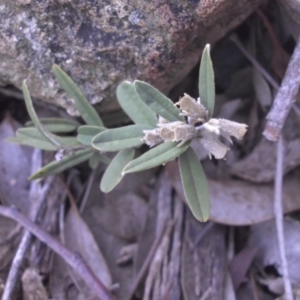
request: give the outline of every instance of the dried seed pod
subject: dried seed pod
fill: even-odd
[[[175,105],[179,105],[180,110],[182,111],[181,115],[187,116],[191,118],[191,120],[196,120],[195,124],[198,121],[202,122],[206,122],[207,120],[207,111],[204,106],[199,102],[201,101],[198,102],[187,94],[184,94],[184,98],[183,96]],[[194,124],[189,123],[193,126]]]

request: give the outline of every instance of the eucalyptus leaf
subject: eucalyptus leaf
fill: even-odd
[[[28,179],[32,180],[45,177],[51,175],[57,174],[62,172],[69,168],[70,168],[83,162],[87,160],[93,155],[93,151],[95,151],[91,148],[86,149],[78,151],[75,153],[65,157],[62,159],[58,161],[54,161],[45,166],[38,171]]]
[[[39,120],[45,130],[56,133],[56,132],[63,133],[67,133],[75,131],[76,129],[80,124],[77,122],[72,120],[60,118],[40,118]],[[26,127],[30,127],[34,126],[34,122],[30,121],[25,124]]]
[[[59,142],[55,139],[55,137],[50,135],[50,133],[45,130],[42,125],[34,109],[31,97],[27,86],[25,80],[24,80],[22,84],[22,88],[23,94],[25,101],[26,107],[29,115],[34,125],[41,134],[41,135],[45,137],[45,140],[47,140],[56,147],[57,150],[60,146],[61,146]]]
[[[214,110],[215,98],[215,93],[214,74],[212,62],[210,56],[210,45],[208,44],[205,48],[203,52],[200,65],[199,76],[199,83],[198,85],[201,104],[208,110],[208,116],[210,119],[212,115]]]
[[[179,147],[177,142],[166,142],[151,149],[144,154],[128,163],[125,167],[123,171],[124,174],[128,173],[137,172],[152,168],[163,164],[174,159],[187,150],[189,146],[190,142],[188,142],[183,145]]]
[[[133,159],[135,152],[135,150],[131,148],[127,149],[125,149],[119,152],[113,159],[107,168],[103,176],[100,185],[101,192],[102,191],[106,193],[110,192],[121,180],[123,177],[122,172],[125,166]]]
[[[171,122],[176,121],[184,121],[184,118],[180,114],[180,110],[176,107],[172,101],[151,85],[141,81],[134,81],[134,86],[138,94],[144,103],[157,114]]]
[[[200,162],[197,156],[192,148],[189,149],[179,156],[179,164],[181,180],[183,184],[184,192],[190,208],[195,218],[202,222],[204,222],[208,220],[210,212],[210,201],[209,190],[207,180],[204,172]]]
[[[84,126],[80,126],[77,131],[78,131],[77,139],[80,143],[84,145],[91,146],[92,140],[98,133],[102,132],[107,129],[104,127],[93,126],[87,125],[82,125]]]
[[[54,64],[52,67],[52,70],[57,80],[61,86],[65,91],[67,95],[75,101],[75,106],[78,111],[85,122],[89,125],[93,125],[102,127],[104,126],[102,121],[96,110],[94,108],[88,101],[81,91],[74,82],[59,66]]]
[[[28,128],[22,128],[18,129],[16,133],[16,137],[20,142],[20,144],[29,146],[37,148],[44,150],[53,151],[57,151],[59,147],[57,147],[50,142],[37,128],[30,127]],[[48,133],[52,136],[59,142],[62,147],[74,147],[79,145],[75,137],[60,137],[50,133]]]
[[[89,160],[89,165],[91,169],[96,169],[101,162],[107,165],[112,161],[109,158],[102,154],[97,151],[96,153],[95,151]]]
[[[96,135],[92,141],[92,147],[98,150],[106,152],[107,151],[119,151],[128,148],[141,146],[144,143],[142,139],[144,135],[144,130],[154,129],[152,126],[140,125],[130,125],[124,127],[113,129],[108,129]]]
[[[123,110],[131,119],[131,120],[137,124],[147,125],[151,126],[156,127],[157,123],[157,117],[155,113],[141,100],[134,87],[132,83],[126,81],[121,83],[117,88],[117,98],[119,103]]]

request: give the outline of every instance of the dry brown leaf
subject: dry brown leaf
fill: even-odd
[[[209,187],[210,191],[211,203],[210,220],[224,224],[240,226],[241,225],[250,225],[259,223],[274,218],[273,207],[274,188],[272,184],[256,184],[239,180],[223,180],[225,181],[208,180]],[[300,203],[297,198],[300,193],[299,177],[298,174],[286,175],[283,186],[283,195],[282,199],[284,199],[283,208],[285,213],[291,212],[300,208]],[[185,201],[184,195],[177,162],[172,162],[167,164],[167,171],[173,186],[181,198]]]
[[[136,242],[141,231],[146,218],[144,211],[146,214],[145,206],[148,205],[143,198],[138,196],[145,185],[153,175],[153,169],[146,172],[129,174],[125,176],[118,186],[114,190],[108,194],[103,194],[99,189],[99,184],[102,174],[97,172],[94,180],[86,207],[83,213],[83,217],[85,221],[89,226],[105,258],[115,282],[120,284],[120,287],[114,291],[117,299],[120,300],[126,299],[132,284],[134,277],[133,265],[129,263],[121,266],[117,264],[120,258],[120,251],[131,243]]]
[[[31,170],[31,156],[32,150],[27,147],[22,146],[5,142],[4,139],[8,137],[13,137],[18,124],[7,114],[0,126],[0,166],[1,164],[0,173],[0,201],[4,204],[9,205],[13,205],[20,209],[23,213],[28,214],[30,207],[28,204],[29,188],[30,183],[28,180]]]
[[[197,221],[188,210],[185,221],[182,253],[181,262],[181,282],[184,298],[184,300],[198,300],[207,295],[205,299],[216,300],[223,299],[225,290],[225,283],[226,271],[225,267],[226,259],[225,242],[223,233],[223,228],[215,224],[206,234],[194,249],[194,244],[202,230],[206,225]]]
[[[251,246],[253,247],[247,247],[240,251],[233,259],[230,263],[230,271],[235,291],[243,282],[247,281],[246,280],[246,275],[251,264],[254,258],[257,251],[257,247]]]
[[[276,230],[276,225],[274,220],[255,225],[251,228],[251,234],[249,240],[249,245],[252,246],[258,247],[258,251],[256,257],[259,262],[263,267],[268,266],[274,266],[277,270],[279,274],[282,274],[282,270]],[[300,224],[299,222],[289,218],[285,218],[283,223],[284,231],[286,255],[288,266],[289,272],[289,276],[292,283],[296,285],[300,285],[300,275],[299,271],[300,267],[300,251],[299,253],[300,245]]]
[[[250,181],[260,183],[273,181],[275,176],[276,156],[276,147],[274,147],[274,143],[262,138],[261,140],[251,153],[244,159],[232,165],[230,169],[231,174],[242,178]],[[285,142],[285,150],[283,166],[283,170],[284,174],[288,173],[291,170],[300,165],[300,139],[296,139],[289,142]]]
[[[112,284],[112,280],[111,276],[110,271],[104,258],[99,248],[91,231],[88,226],[82,218],[74,204],[72,204],[70,209],[67,215],[64,228],[64,237],[66,246],[73,251],[80,253],[86,262],[95,274],[102,282],[107,288],[110,288]],[[73,272],[75,279],[82,289],[81,292],[88,296],[92,296],[89,288],[84,284],[82,280],[78,275]]]
[[[115,236],[131,242],[135,242],[140,233],[145,221],[147,205],[144,199],[133,193],[124,193],[113,191],[111,193],[103,195],[103,200],[99,200],[99,205],[95,205],[91,211],[92,214],[97,223],[105,230]]]

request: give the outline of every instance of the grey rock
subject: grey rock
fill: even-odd
[[[74,79],[92,104],[100,103],[98,107],[103,112],[118,109],[115,94],[116,87],[121,81],[138,79],[147,81],[166,93],[183,78],[195,66],[206,43],[214,43],[245,19],[264,0],[171,0],[167,1],[157,0],[148,1],[130,0],[15,0],[1,0],[0,5],[0,85],[11,84],[20,88],[22,80],[26,79],[32,96],[44,101],[54,103],[65,108],[71,114],[75,113],[72,100],[67,98],[60,89],[51,72],[52,63],[57,63]]]

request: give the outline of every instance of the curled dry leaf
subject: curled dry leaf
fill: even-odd
[[[274,193],[272,184],[256,184],[239,180],[233,180],[219,181],[208,179],[211,203],[210,220],[223,224],[234,225],[250,225],[274,218],[273,207],[273,201]],[[283,187],[283,194],[282,198],[284,199],[283,208],[285,213],[291,212],[300,209],[300,204],[297,198],[300,192],[299,179],[299,174],[285,176]],[[182,199],[185,200],[177,162],[170,162],[166,167],[173,186]]]

